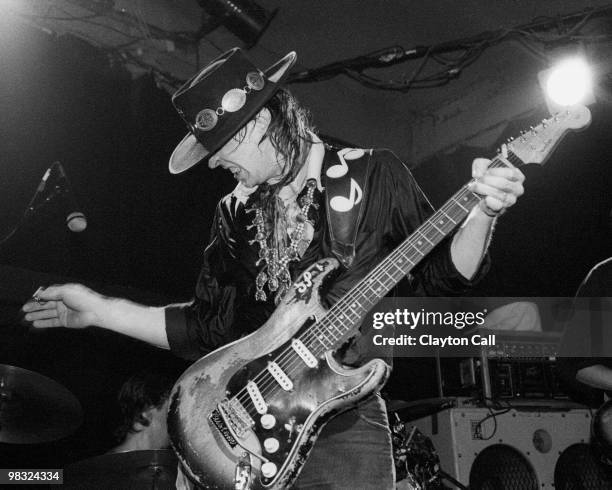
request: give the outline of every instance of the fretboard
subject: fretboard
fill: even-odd
[[[300,336],[300,340],[314,353],[319,355],[326,351],[338,348],[358,327],[366,313],[372,309],[386,294],[416,266],[446,237],[465,219],[480,198],[468,188],[469,182],[450,198],[445,204],[423,223],[403,242],[374,268],[336,303],[323,318]],[[506,161],[498,156],[491,163],[489,168],[508,167]],[[524,163],[515,155],[510,152],[506,160],[516,167]]]

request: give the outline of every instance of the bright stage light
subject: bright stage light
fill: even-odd
[[[593,101],[592,76],[590,68],[584,59],[580,58],[570,58],[560,62],[548,70],[539,74],[540,82],[544,89],[546,95],[556,106],[569,106],[577,104],[587,104]]]

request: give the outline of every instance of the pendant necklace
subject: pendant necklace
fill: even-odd
[[[255,215],[251,226],[255,226],[257,230],[254,240],[249,241],[250,245],[257,241],[259,245],[259,258],[256,263],[257,267],[263,262],[263,266],[257,275],[255,297],[256,301],[266,301],[267,297],[263,287],[267,285],[269,291],[276,294],[276,303],[280,300],[289,288],[292,281],[288,267],[289,263],[300,259],[300,243],[304,237],[305,227],[310,207],[319,207],[312,202],[317,184],[316,179],[312,178],[306,181],[307,193],[298,200],[300,210],[296,217],[296,226],[290,236],[290,244],[286,247],[268,245],[268,237],[265,230],[265,219],[263,210],[260,204],[253,207]],[[270,239],[274,241],[274,226],[271,235]]]

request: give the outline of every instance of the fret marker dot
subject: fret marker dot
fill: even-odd
[[[420,241],[416,243],[420,246],[421,244],[422,246],[422,241]]]

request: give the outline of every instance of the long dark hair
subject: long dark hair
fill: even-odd
[[[280,88],[264,107],[270,111],[271,121],[266,132],[265,137],[269,138],[274,148],[284,159],[283,178],[273,186],[279,189],[291,182],[303,167],[313,142],[311,135],[314,129],[309,111],[300,105],[297,99],[285,88]]]
[[[286,238],[280,229],[285,227],[282,223],[282,205],[278,196],[279,191],[294,180],[304,165],[314,142],[312,136],[315,129],[312,123],[310,114],[286,88],[280,88],[276,93],[264,106],[270,112],[271,118],[267,131],[262,139],[269,138],[273,147],[282,158],[282,170],[283,176],[277,183],[271,184],[264,183],[259,186],[259,192],[253,196],[256,205],[262,208],[265,214],[267,231],[272,232],[275,240],[286,246]]]

